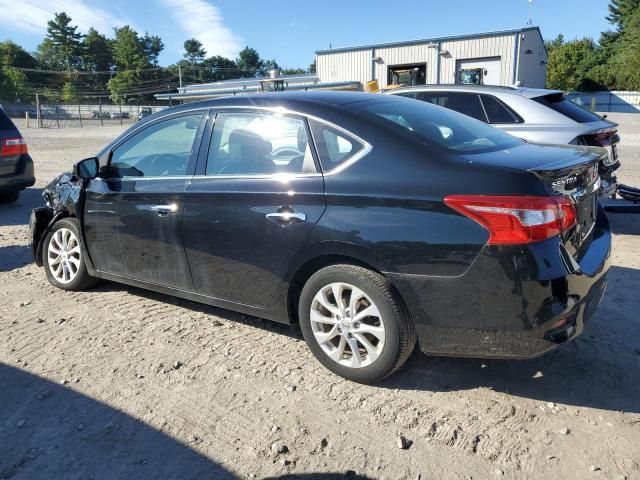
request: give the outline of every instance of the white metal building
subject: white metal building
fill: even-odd
[[[538,27],[529,27],[520,29],[391,43],[321,50],[316,52],[316,70],[321,82],[359,81],[364,84],[375,79],[381,88],[394,83],[435,84],[447,84],[458,83],[462,71],[482,70],[483,84],[510,86],[518,83],[522,86],[542,89],[545,85],[547,62],[548,58],[541,33]]]

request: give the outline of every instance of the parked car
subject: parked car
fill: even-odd
[[[19,197],[20,191],[35,184],[34,169],[33,162],[29,154],[26,142],[15,125],[2,109],[0,109],[0,202],[15,202]]]
[[[110,117],[112,119],[120,119],[120,118],[124,119],[128,119],[130,115],[129,116],[129,112],[124,111],[122,112],[111,112]]]
[[[439,106],[454,110],[482,121],[527,141],[548,144],[567,144],[605,147],[609,152],[600,165],[600,173],[602,184],[602,196],[615,198],[617,182],[615,172],[620,166],[617,150],[617,145],[620,139],[617,133],[617,124],[583,108],[568,100],[562,91],[516,87],[435,85],[403,88],[384,92],[391,95],[398,95],[429,102]]]
[[[159,112],[134,125],[96,155],[75,164],[74,171],[57,177],[45,190],[46,206],[35,209],[30,220],[32,252],[51,284],[67,291],[90,288],[100,278],[136,286],[285,323],[299,323],[307,345],[320,362],[335,373],[357,382],[374,382],[392,373],[406,361],[417,342],[423,352],[442,355],[520,358],[539,355],[579,335],[604,294],[611,247],[610,228],[598,202],[598,164],[607,152],[590,147],[533,145],[456,112],[407,99],[351,92],[287,92],[230,97],[183,105]]]
[[[94,119],[106,118],[110,118],[111,116],[110,112],[107,111],[93,110],[91,114],[91,118]]]
[[[138,116],[138,120],[141,120],[152,114],[152,109],[148,107],[144,107],[142,108],[141,108],[139,113]]]

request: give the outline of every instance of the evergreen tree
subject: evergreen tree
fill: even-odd
[[[72,19],[64,12],[56,13],[53,20],[48,21],[47,26],[47,35],[44,40],[47,41],[53,55],[56,59],[56,64],[63,67],[67,72],[79,67],[81,62],[81,43],[82,35],[77,30],[77,26],[71,26]]]
[[[126,93],[132,90],[135,86],[139,85],[141,72],[148,64],[148,57],[143,44],[136,31],[126,24],[126,26],[115,29],[115,38],[113,42],[113,58],[117,73],[108,83],[108,87],[111,93],[112,100],[117,103],[121,103]]]
[[[82,69],[90,71],[98,71],[102,72],[110,70],[113,64],[113,52],[112,41],[108,39],[93,28],[90,28],[82,42]]]
[[[141,39],[142,44],[144,53],[147,59],[148,64],[152,66],[158,66],[158,59],[159,55],[164,48],[164,44],[159,36],[149,35],[147,31]]]
[[[206,55],[206,51],[203,47],[202,43],[196,39],[192,38],[184,42],[184,48],[185,52],[184,57],[188,62],[194,65],[202,63],[204,60]]]
[[[263,64],[263,61],[256,50],[247,46],[239,53],[239,57],[236,61],[237,66],[241,70],[243,75],[254,76],[260,72]]]

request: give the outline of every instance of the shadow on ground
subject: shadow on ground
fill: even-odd
[[[0,475],[0,479],[37,479],[58,480],[74,478],[142,479],[214,479],[219,480],[239,478],[218,464],[175,439],[123,412],[74,390],[51,382],[19,369],[0,363]],[[327,473],[293,474],[269,478],[276,479],[330,480],[343,478],[361,480],[368,478],[351,472],[339,473]]]
[[[44,205],[44,200],[42,197],[43,188],[29,188],[22,191],[17,201],[10,203],[0,203],[0,226],[7,226],[28,225],[31,212],[33,208]]]
[[[32,261],[28,245],[10,245],[8,246],[0,246],[0,272],[7,272],[19,268],[24,267]]]
[[[165,434],[122,412],[73,390],[4,364],[0,364],[0,471],[0,478],[58,479],[75,478],[222,478],[236,478],[219,465]]]

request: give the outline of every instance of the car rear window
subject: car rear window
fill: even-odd
[[[4,112],[4,111],[0,109],[0,131],[16,130],[16,128],[14,124],[13,123]]]
[[[567,99],[563,93],[555,93],[553,94],[532,98],[537,102],[544,105],[565,116],[579,123],[587,123],[602,120],[599,116],[581,107]]]
[[[521,140],[472,118],[448,109],[436,106],[429,103],[409,100],[396,97],[388,100],[360,102],[352,104],[351,108],[360,110],[368,116],[373,114],[388,127],[413,137],[420,141],[426,141],[454,152],[477,153],[507,149],[520,144]]]

